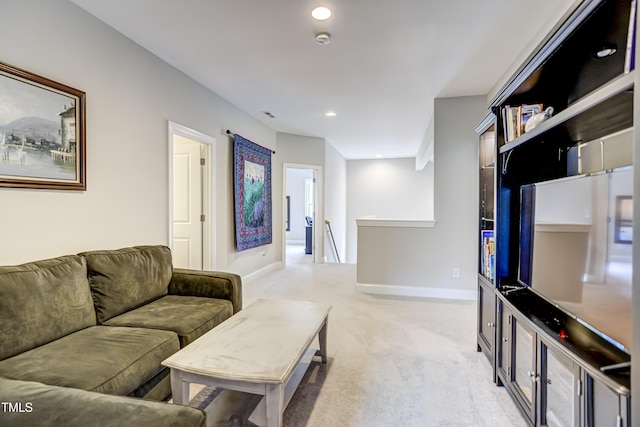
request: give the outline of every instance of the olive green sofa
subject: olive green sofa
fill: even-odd
[[[130,398],[142,398],[163,401],[171,394],[168,368],[160,366],[163,360],[239,311],[242,306],[241,277],[228,273],[173,269],[170,249],[165,246],[139,246],[114,250],[93,251],[0,268],[0,398],[2,402],[26,402],[35,400],[34,393],[41,398],[40,410],[34,402],[32,412],[21,414],[0,410],[0,426],[17,417],[37,417],[37,424],[29,423],[25,425],[51,425],[59,411],[70,409],[83,420],[82,415],[91,413],[88,406],[102,413],[140,405],[140,414],[145,413],[147,406],[157,404],[165,411],[196,409]],[[60,405],[43,403],[56,401],[51,396],[62,396],[69,392],[72,398],[60,400]],[[151,423],[147,425],[171,425],[171,416],[160,417],[170,424]],[[90,425],[102,425],[103,420],[93,417]],[[89,425],[80,422],[68,425]],[[100,409],[91,405],[106,405]]]
[[[110,427],[138,426],[169,427],[205,427],[206,417],[202,410],[185,406],[173,405],[156,401],[104,394],[66,387],[47,385],[38,382],[12,380],[0,377],[0,425],[4,427],[85,427],[89,426]]]

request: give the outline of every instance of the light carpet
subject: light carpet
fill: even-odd
[[[273,298],[316,301],[332,304],[328,326],[328,364],[312,363],[283,415],[285,427],[312,426],[361,426],[365,427],[408,426],[450,426],[523,427],[527,425],[504,389],[493,384],[490,364],[483,354],[476,351],[476,302],[375,296],[355,292],[356,266],[345,264],[311,264],[308,256],[292,256],[287,257],[287,268],[269,273],[244,284],[244,306],[259,298]],[[209,426],[253,426],[247,416],[258,404],[260,397],[227,391],[218,395],[206,408]],[[205,401],[213,392],[206,389],[197,399]],[[192,396],[197,396],[203,388],[193,387]],[[228,409],[237,404],[240,410]]]

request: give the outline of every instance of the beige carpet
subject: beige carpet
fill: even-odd
[[[284,426],[364,426],[477,426],[498,427],[527,426],[504,389],[492,384],[490,367],[486,357],[476,351],[476,302],[380,297],[354,292],[356,266],[343,264],[311,264],[308,256],[292,254],[288,256],[286,269],[276,271],[244,284],[245,306],[258,298],[275,298],[318,301],[332,304],[328,329],[328,364],[313,363],[284,413]],[[247,416],[259,402],[259,397],[238,393],[219,394],[207,408],[209,426],[251,426]],[[191,391],[194,398],[203,388],[197,386]],[[241,410],[230,409],[234,404]]]

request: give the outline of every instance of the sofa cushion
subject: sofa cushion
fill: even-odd
[[[134,310],[108,320],[104,325],[138,327],[171,330],[178,334],[182,348],[233,315],[233,307],[231,301],[211,298],[168,295]]]
[[[203,427],[206,420],[204,412],[195,408],[120,396],[111,396],[70,388],[52,386],[34,382],[19,381],[0,378],[0,402],[21,403],[24,412],[0,411],[0,426],[77,427],[95,426],[104,427],[139,426],[168,427]]]
[[[14,266],[0,267],[0,333],[0,360],[2,360],[77,331],[96,324],[96,316],[87,277],[85,260],[79,256],[71,255]]]
[[[172,262],[170,250],[165,246],[139,246],[114,250],[107,250],[86,252],[79,254],[86,258],[89,279],[98,321],[102,323],[108,319],[159,298],[167,294],[172,275]]]
[[[46,384],[76,388],[110,394],[127,395],[162,369],[161,362],[179,350],[179,343],[176,333],[159,330],[121,327],[93,326],[0,362],[0,376],[18,380],[38,381]]]
[[[174,268],[172,279],[169,285],[168,291],[170,295],[181,295],[205,297],[230,300],[233,304],[234,314],[238,312],[242,309],[242,283],[241,276],[233,273],[214,271],[202,271],[198,270]]]

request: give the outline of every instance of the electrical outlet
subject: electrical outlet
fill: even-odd
[[[452,277],[455,278],[459,278],[460,276],[460,269],[456,267],[455,266],[452,270]]]

